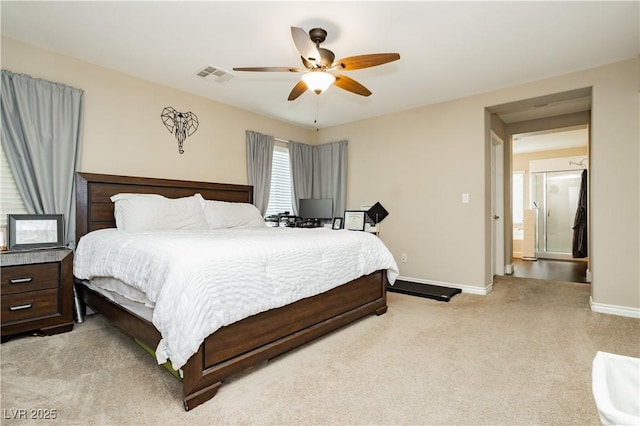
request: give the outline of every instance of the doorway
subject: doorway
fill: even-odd
[[[561,234],[568,235],[566,228],[561,232],[556,232],[555,223],[557,205],[553,204],[552,218],[547,220],[546,229],[537,221],[545,219],[531,214],[525,215],[546,233],[540,239],[542,250],[537,250],[538,238],[531,238],[533,247],[530,256],[532,263],[522,263],[524,237],[524,210],[532,210],[532,180],[532,172],[554,172],[575,171],[568,162],[583,163],[576,170],[582,171],[582,166],[589,164],[589,143],[592,91],[590,87],[546,95],[493,106],[487,108],[492,117],[490,129],[501,136],[504,142],[504,229],[505,273],[535,275],[540,278],[555,279],[552,273],[565,266],[578,268],[578,276],[586,275],[585,279],[570,278],[574,281],[583,282],[590,279],[589,258],[574,259],[566,253],[567,239],[554,239]],[[548,187],[546,192],[553,191],[547,198],[548,202],[554,202],[553,196],[570,190],[558,184],[560,178],[548,173],[546,184],[556,184],[554,188]],[[528,158],[518,157],[519,141],[536,137],[538,143],[535,151],[527,152]],[[529,161],[548,160],[556,162],[556,166],[548,169],[529,170]],[[583,134],[579,150],[558,139],[566,139],[575,131]],[[565,213],[561,222],[566,223],[575,217],[575,209],[573,214]],[[522,183],[519,193],[513,186],[513,182],[518,180]],[[553,158],[544,158],[544,151],[553,151]],[[519,196],[520,213],[516,211]],[[571,202],[575,203],[575,196],[571,195]],[[587,201],[586,210],[588,216],[589,206]],[[546,206],[544,213],[550,213]],[[566,276],[557,280],[566,280]],[[559,259],[557,253],[562,253]]]
[[[582,125],[523,134],[512,135],[512,169],[514,176],[518,174],[522,179],[512,179],[514,199],[513,214],[513,240],[514,276],[576,282],[588,282],[588,258],[574,258],[576,238],[576,219],[582,191],[588,192],[585,178],[583,187],[583,173],[587,173],[589,162],[588,142],[589,138],[589,125]],[[534,235],[529,240],[522,235]],[[518,208],[522,208],[521,215],[516,213]],[[518,221],[517,217],[523,217],[522,222]],[[519,181],[521,188],[515,188]]]

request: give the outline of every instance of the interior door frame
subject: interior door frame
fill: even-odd
[[[491,184],[492,188],[491,195],[491,213],[492,243],[491,252],[492,258],[491,262],[492,276],[505,274],[505,255],[504,232],[504,142],[495,132],[491,131]]]

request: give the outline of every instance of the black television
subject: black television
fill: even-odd
[[[310,220],[314,221],[325,220],[329,220],[333,218],[333,199],[299,199],[299,207],[298,216],[304,220]]]

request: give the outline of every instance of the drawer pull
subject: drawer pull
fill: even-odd
[[[24,277],[26,278],[22,278],[10,279],[10,283],[13,284],[18,284],[31,282],[34,279],[31,277]]]
[[[24,304],[22,305],[10,306],[10,311],[16,311],[21,310],[28,309],[32,307],[32,304]]]

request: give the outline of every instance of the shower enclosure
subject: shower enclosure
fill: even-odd
[[[572,259],[573,227],[578,204],[581,179],[581,170],[572,170],[570,171],[538,172],[532,174],[532,186],[531,190],[533,206],[537,208],[536,256],[540,258],[561,259]]]

